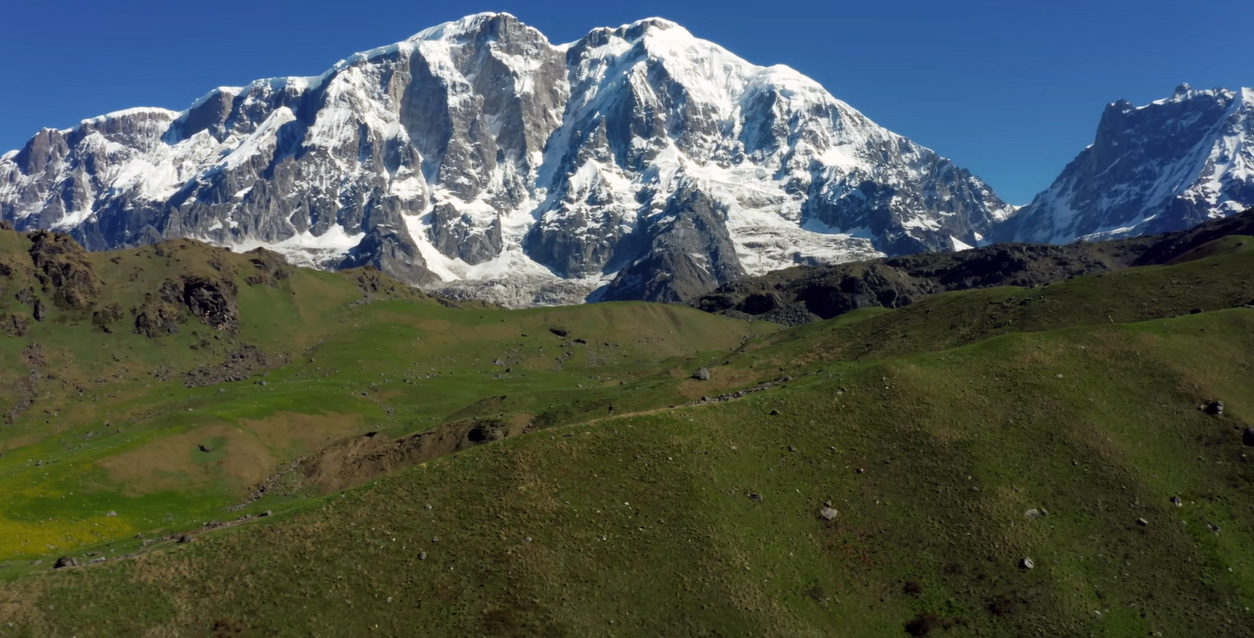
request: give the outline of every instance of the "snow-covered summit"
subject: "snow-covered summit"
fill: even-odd
[[[1093,143],[1071,162],[1051,186],[994,233],[994,239],[1061,243],[1079,239],[1096,240],[1177,230],[1254,207],[1254,90],[1248,88],[1199,90],[1183,83],[1169,97],[1138,106],[1123,99],[1106,106]]]
[[[982,182],[934,152],[882,128],[798,72],[783,66],[757,66],[663,18],[650,18],[613,28],[596,28],[577,41],[559,46],[507,13],[481,13],[421,31],[401,42],[351,55],[318,76],[273,78],[212,90],[181,112],[141,108],[93,118],[74,130],[39,132],[22,150],[0,156],[0,215],[22,228],[53,227],[71,232],[90,249],[104,249],[187,235],[233,247],[271,246],[298,262],[327,267],[374,264],[413,283],[527,304],[594,298],[684,299],[738,275],[793,265],[977,245],[996,222],[1014,212]]]

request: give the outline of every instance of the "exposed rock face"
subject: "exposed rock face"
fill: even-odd
[[[318,77],[269,79],[211,92],[183,112],[137,108],[84,121],[72,130],[41,130],[22,149],[0,156],[0,217],[22,229],[51,228],[69,232],[90,250],[139,245],[184,235],[242,249],[265,245],[298,263],[335,268],[371,265],[413,284],[499,298],[515,305],[580,300],[601,287],[595,298],[689,299],[742,273],[757,274],[798,263],[820,263],[973,245],[1012,210],[976,178],[929,150],[887,131],[790,68],[755,66],[665,20],[649,19],[615,29],[599,28],[573,44],[558,46],[508,14],[480,14],[424,31],[406,41],[352,56]]]
[[[1185,228],[1254,207],[1254,89],[1196,91],[1183,84],[1172,97],[1139,107],[1122,99],[1105,107],[1093,144],[1079,154],[1047,190],[993,233],[993,240],[1065,243],[1077,239],[1096,240],[1157,233]]]
[[[238,312],[235,301],[236,287],[231,281],[214,281],[199,277],[191,277],[184,280],[182,294],[183,303],[193,315],[199,318],[207,325],[218,330],[230,330],[238,326]]]
[[[45,292],[53,293],[55,301],[69,308],[85,309],[90,307],[99,293],[102,285],[94,273],[83,248],[69,236],[42,231],[30,235],[32,245],[29,251],[37,276]],[[40,307],[36,299],[35,308]]]
[[[217,330],[234,331],[238,325],[239,314],[235,299],[237,291],[234,283],[227,280],[215,280],[197,276],[186,276],[178,280],[166,280],[156,294],[148,293],[142,305],[135,310],[135,332],[151,338],[178,332],[178,324],[182,323],[188,313],[198,318],[208,326]]]

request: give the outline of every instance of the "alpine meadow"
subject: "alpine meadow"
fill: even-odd
[[[664,18],[648,18],[558,44],[508,13],[478,13],[341,60],[321,75],[273,78],[212,90],[183,110],[137,107],[42,131],[0,159],[0,636],[1254,636],[1254,89],[1179,89],[1149,104],[1109,103],[1092,142],[1027,206],[1010,205],[967,168],[878,124],[789,66],[758,66]]]

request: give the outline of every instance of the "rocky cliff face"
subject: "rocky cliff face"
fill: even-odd
[[[1141,235],[1181,229],[1244,210],[1254,204],[1254,89],[1226,90],[1194,90],[1183,84],[1172,97],[1139,107],[1124,100],[1108,105],[1101,118],[1094,143],[1078,155],[1047,190],[993,233],[996,240],[1062,243],[1078,239],[1093,240]]]
[[[508,14],[480,14],[423,31],[405,42],[353,55],[318,77],[259,80],[243,88],[217,88],[183,111],[132,109],[84,121],[72,130],[41,130],[23,149],[0,156],[0,216],[20,229],[48,228],[69,232],[91,250],[131,246],[184,235],[243,250],[265,246],[296,262],[330,268],[372,264],[413,284],[520,305],[599,299],[687,300],[738,275],[761,273],[799,263],[825,263],[974,245],[1013,211],[981,181],[940,156],[876,125],[791,68],[755,66],[665,20],[649,19],[614,29],[598,28],[577,42],[558,46]]]

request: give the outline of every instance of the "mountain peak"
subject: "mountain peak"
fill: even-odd
[[[425,29],[410,38],[409,41],[450,41],[463,39],[481,32],[488,25],[522,24],[516,17],[509,13],[503,12],[481,12]]]
[[[688,31],[684,27],[677,23],[668,19],[659,17],[647,17],[623,25],[618,28],[624,31],[655,29],[663,30],[678,29]]]
[[[878,126],[794,70],[755,65],[663,18],[647,18],[614,28],[597,28],[573,45],[556,46],[508,13],[478,13],[421,31],[405,41],[348,56],[319,76],[276,78],[214,90],[179,114],[108,116],[88,135],[36,138],[25,153],[0,156],[0,216],[22,229],[64,229],[93,251],[188,236],[239,249],[267,246],[299,263],[337,269],[370,264],[411,283],[515,305],[635,298],[676,302],[737,277],[805,263],[826,263],[975,244],[1010,210],[987,186],[943,157]]]
[[[1254,118],[1244,117],[1254,103],[1254,90],[1197,89],[1182,83],[1171,96],[1138,106],[1123,99],[1109,105],[1102,115],[1093,144],[1080,153],[1064,170],[1053,184],[994,234],[996,240],[1058,243],[1076,240],[1096,240],[1173,231],[1243,210],[1254,204]]]

